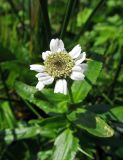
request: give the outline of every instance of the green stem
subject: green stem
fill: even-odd
[[[71,88],[70,84],[68,87],[69,96],[72,104],[74,103],[74,100]]]
[[[91,159],[93,159],[93,157],[81,148],[79,147],[78,146],[78,150],[85,155]]]

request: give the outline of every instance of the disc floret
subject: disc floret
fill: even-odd
[[[48,56],[44,63],[46,72],[50,75],[54,77],[55,78],[63,78],[61,77],[65,78],[70,75],[70,74],[72,71],[73,65],[74,67],[74,62],[73,60],[68,53],[64,52],[60,52],[58,53],[54,53]]]

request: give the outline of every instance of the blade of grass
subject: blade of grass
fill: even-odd
[[[76,0],[68,0],[68,1],[65,14],[62,27],[61,26],[60,38],[62,38],[62,40],[64,36],[69,22],[71,16],[74,8],[75,6]]]
[[[23,27],[24,25],[24,23],[20,16],[19,17],[18,10],[15,5],[13,1],[11,0],[7,0],[7,1],[10,5],[13,11],[13,12],[16,16],[22,25]],[[24,27],[24,29],[25,29],[25,28]]]
[[[46,38],[45,36],[47,42],[47,46],[48,48],[51,37],[51,29],[49,17],[48,12],[48,4],[47,0],[38,0],[40,1],[41,11],[43,22],[44,28],[46,35],[45,34]]]

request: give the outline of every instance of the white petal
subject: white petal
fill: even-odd
[[[79,72],[77,72],[73,71],[70,77],[71,79],[76,80],[83,80],[85,76],[83,73]]]
[[[36,76],[40,82],[41,82],[46,85],[53,83],[54,80],[55,79],[48,74],[46,73],[38,73]]]
[[[82,72],[82,70],[81,66],[77,65],[75,65],[72,69],[72,71],[81,72]]]
[[[63,81],[63,94],[67,95],[67,82],[64,78]]]
[[[39,78],[51,76],[47,73],[45,72],[43,72],[41,73],[36,74],[36,77]]]
[[[62,79],[58,79],[60,80],[57,80],[55,85],[54,92],[55,93],[63,93],[63,86]]]
[[[77,59],[75,59],[75,64],[79,64],[83,62],[86,58],[86,53],[84,51],[82,54],[81,53]]]
[[[51,77],[47,79],[42,82],[46,85],[52,84],[54,80],[54,79],[55,78]]]
[[[67,83],[65,79],[59,79],[58,81],[57,79],[55,86],[54,93],[61,93],[66,95],[67,93]]]
[[[53,52],[57,52],[65,50],[64,49],[64,44],[62,40],[58,39],[52,39],[50,43],[50,50]]]
[[[83,73],[87,71],[87,67],[89,66],[85,63],[83,63],[76,66],[80,66],[82,70]]]
[[[36,87],[38,90],[42,90],[43,89],[45,85],[41,82],[39,81],[36,86]]]
[[[63,84],[62,79],[58,79],[60,80],[57,80],[55,85],[54,92],[55,93],[63,93]]]
[[[47,52],[43,52],[42,55],[43,60],[47,60],[45,59],[51,54],[53,53],[50,51],[45,51]]]
[[[74,59],[78,57],[80,55],[81,51],[81,46],[80,45],[76,45],[69,53],[70,56]]]
[[[43,72],[44,70],[44,66],[42,65],[36,64],[32,64],[34,65],[30,65],[30,70],[33,70],[37,72]]]

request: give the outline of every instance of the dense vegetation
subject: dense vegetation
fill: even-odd
[[[91,159],[100,160],[123,160],[123,90],[122,86],[123,82],[123,18],[123,0],[58,0],[1,0],[0,3],[0,160],[87,160]],[[29,70],[29,65],[35,63],[42,63],[41,53],[49,49],[49,43],[52,38],[60,38],[64,41],[66,49],[69,51],[78,43],[82,46],[83,51],[86,51],[88,60],[88,69],[86,73],[86,77],[84,81],[73,82],[70,86],[71,95],[53,94],[53,85],[45,87],[42,91],[38,91],[35,87],[37,80],[34,72]]]

